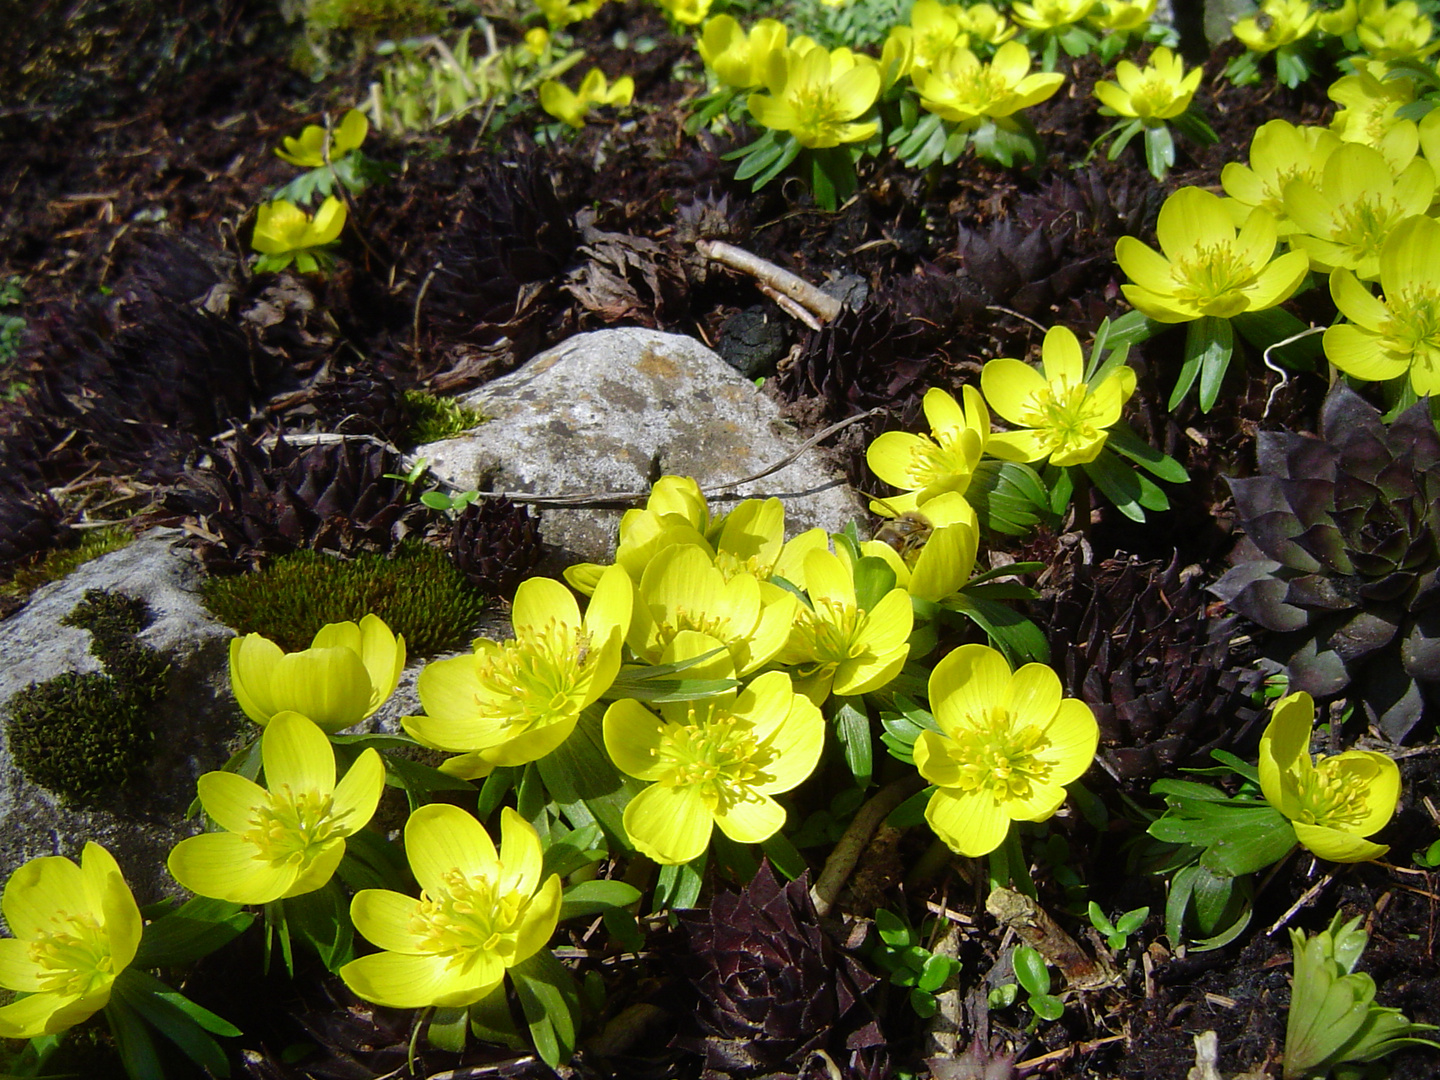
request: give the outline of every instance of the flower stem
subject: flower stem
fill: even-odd
[[[818,914],[823,916],[829,913],[873,834],[887,816],[926,784],[918,772],[888,784],[862,806],[832,851],[811,892]]]

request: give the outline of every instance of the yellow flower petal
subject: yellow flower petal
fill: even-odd
[[[245,904],[263,904],[281,897],[297,878],[297,867],[291,863],[273,863],[254,858],[256,847],[238,834],[227,832],[204,834],[180,841],[171,851],[167,860],[167,867],[172,877],[188,890],[198,895]]]
[[[505,969],[499,958],[482,952],[460,966],[444,955],[417,955],[382,952],[354,960],[340,969],[341,978],[352,991],[365,1000],[393,1008],[420,1008],[438,1005],[457,1007],[473,1004],[485,997],[502,982]]]
[[[325,731],[335,732],[358,723],[369,710],[374,689],[361,657],[349,648],[314,648],[281,656],[271,674],[271,690],[276,708],[302,714]]]
[[[356,930],[374,945],[385,951],[415,953],[421,951],[424,938],[415,932],[411,924],[419,906],[419,900],[387,889],[365,889],[356,893],[350,904],[350,916]]]
[[[231,640],[229,647],[229,660],[232,689],[239,705],[246,716],[263,726],[277,710],[271,689],[271,676],[284,653],[279,646],[258,634],[252,633]]]
[[[331,745],[319,727],[304,716],[294,712],[280,712],[273,718],[261,736],[261,749],[266,785],[272,792],[287,786],[292,792],[316,792],[327,796],[335,790],[335,763]]]
[[[653,783],[636,795],[626,807],[622,818],[627,835],[638,850],[658,863],[671,865],[690,862],[706,850],[713,827],[713,817],[698,788],[692,786],[670,787]]]
[[[385,785],[385,766],[378,752],[369,747],[361,753],[335,787],[331,812],[342,822],[337,831],[342,835],[348,835],[361,829],[373,818]]]
[[[407,858],[421,888],[432,896],[448,894],[447,876],[457,868],[464,875],[493,878],[499,870],[499,856],[488,833],[474,817],[454,805],[433,803],[421,807],[412,813],[406,823],[404,833]]]
[[[252,827],[252,819],[257,807],[269,805],[269,793],[257,784],[234,773],[216,771],[202,775],[197,782],[198,796],[206,814],[224,830],[239,833]]]
[[[1000,846],[1009,831],[1011,819],[1000,808],[988,792],[968,792],[953,788],[938,788],[926,806],[925,817],[937,836],[956,852],[971,857],[986,855]]]
[[[785,809],[766,795],[754,794],[744,799],[724,804],[715,811],[714,820],[727,837],[739,843],[760,843],[774,835],[784,826],[786,815]]]

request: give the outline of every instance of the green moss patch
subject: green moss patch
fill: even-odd
[[[49,552],[37,561],[17,568],[9,581],[0,586],[0,593],[21,600],[28,598],[39,587],[67,576],[81,565],[100,556],[127,546],[135,537],[123,524],[86,531],[76,546]]]
[[[489,418],[481,411],[461,404],[452,398],[440,397],[424,391],[411,390],[404,393],[403,400],[409,426],[406,441],[414,445],[420,445],[453,437],[484,423]]]
[[[406,543],[393,558],[373,553],[346,560],[308,550],[277,558],[258,574],[211,578],[201,586],[202,602],[218,619],[242,633],[262,633],[288,652],[308,648],[316,632],[327,623],[358,620],[370,612],[380,616],[395,633],[404,635],[409,656],[422,657],[467,647],[486,603],[442,551],[421,543]]]
[[[149,723],[155,706],[164,694],[169,665],[160,654],[138,642],[135,636],[151,619],[144,601],[101,590],[91,590],[62,623],[91,631],[90,651],[104,666],[105,672],[66,673],[18,692],[8,702],[7,736],[12,757],[29,780],[58,794],[67,804],[101,806],[117,789],[141,777],[155,738]]]

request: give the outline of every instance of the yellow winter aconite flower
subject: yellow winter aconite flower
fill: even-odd
[[[12,937],[0,939],[0,987],[28,995],[0,1008],[0,1039],[27,1039],[59,1033],[83,1021],[108,1003],[115,978],[134,960],[143,929],[142,915],[114,858],[100,844],[86,842],[79,865],[65,857],[49,856],[30,860],[17,869],[6,884],[0,906]]]
[[[580,2],[569,2],[569,0],[536,0],[537,6],[545,17],[550,30],[560,30],[571,24],[591,17],[603,6],[604,0],[580,0]]]
[[[345,205],[338,197],[328,196],[312,218],[289,200],[278,200],[259,206],[251,243],[254,250],[266,257],[263,261],[265,270],[278,272],[293,263],[301,273],[311,273],[321,268],[313,250],[335,241],[343,230],[347,216]]]
[[[964,45],[968,42],[963,38],[958,16],[958,8],[953,5],[942,4],[935,0],[917,0],[911,10],[910,23],[914,52],[914,67],[929,68],[942,53],[956,45]]]
[[[805,557],[804,578],[810,605],[797,604],[795,621],[786,644],[775,659],[778,665],[794,668],[795,688],[818,706],[831,694],[853,696],[877,690],[889,683],[901,669],[910,649],[907,642],[914,624],[909,592],[902,587],[892,589],[870,611],[859,607],[851,567],[827,550],[813,550]]]
[[[1384,0],[1365,0],[1360,7],[1360,17],[1355,28],[1360,44],[1372,58],[1383,61],[1409,59],[1423,59],[1440,47],[1440,43],[1432,42],[1435,28],[1431,19],[1420,11],[1414,0],[1404,0],[1392,6],[1387,6]]]
[[[1180,116],[1189,106],[1203,73],[1198,66],[1186,75],[1183,62],[1167,48],[1161,47],[1154,50],[1146,67],[1142,69],[1128,60],[1121,60],[1116,67],[1116,82],[1100,81],[1095,84],[1094,95],[1105,105],[1121,116],[1137,118],[1150,122],[1158,122]]]
[[[1016,22],[1027,28],[1042,31],[1058,30],[1084,20],[1095,7],[1097,0],[1035,0],[1031,2],[1016,0],[1011,7],[1011,13]]]
[[[1411,161],[1419,147],[1419,132],[1415,122],[1398,116],[1398,111],[1416,100],[1414,80],[1406,78],[1385,78],[1385,65],[1371,62],[1352,74],[1336,80],[1327,90],[1328,97],[1340,106],[1331,121],[1330,127],[1345,141],[1365,144],[1379,151],[1397,173]]]
[[[634,85],[631,76],[622,76],[610,85],[600,68],[592,68],[583,78],[578,92],[574,92],[557,80],[546,80],[539,88],[540,103],[545,112],[573,128],[581,129],[594,106],[628,106],[633,99]]]
[[[1349,269],[1364,281],[1378,277],[1380,249],[1401,219],[1426,212],[1436,193],[1436,175],[1427,161],[1417,157],[1396,178],[1381,153],[1358,143],[1347,143],[1329,155],[1318,186],[1292,181],[1285,189],[1284,206],[1296,229],[1289,238],[1292,246],[1309,254],[1312,265],[1319,270]]]
[[[1300,40],[1309,35],[1316,25],[1318,13],[1313,10],[1307,0],[1265,0],[1256,14],[1237,21],[1232,28],[1233,35],[1252,52],[1267,53]]]
[[[384,787],[384,765],[375,749],[365,749],[337,785],[334,752],[323,731],[299,713],[283,712],[272,717],[261,738],[261,752],[267,788],[234,773],[219,771],[204,774],[198,781],[198,795],[206,814],[225,831],[203,834],[180,841],[171,851],[167,866],[175,880],[195,894],[242,904],[260,904],[313,891],[327,884],[344,855],[346,838],[365,826],[373,815]]]
[[[1419,397],[1440,394],[1440,274],[1434,254],[1440,250],[1440,223],[1428,217],[1414,217],[1400,223],[1385,242],[1379,258],[1379,281],[1384,298],[1377,298],[1347,270],[1336,270],[1330,277],[1331,295],[1338,309],[1350,322],[1327,327],[1323,340],[1326,355],[1338,369],[1366,381],[1384,381],[1408,373],[1411,387]]]
[[[678,24],[691,26],[700,24],[707,17],[713,0],[657,0],[664,11]]]
[[[605,747],[619,770],[651,784],[632,799],[624,811],[624,828],[637,849],[657,862],[670,865],[689,862],[706,851],[714,826],[739,843],[760,843],[775,834],[785,824],[785,810],[771,796],[794,789],[813,772],[823,748],[825,723],[817,707],[793,689],[789,675],[775,670],[758,676],[742,689],[704,700],[661,704],[659,717],[637,701],[624,699],[609,706],[603,724]],[[697,658],[719,647],[721,642],[704,634],[684,630],[665,648],[665,663]],[[723,651],[690,669],[696,678],[727,679],[737,674],[727,654]]]
[[[707,551],[695,545],[676,545],[663,549],[643,572],[627,639],[632,650],[650,663],[657,663],[679,633],[698,630],[725,644],[736,669],[743,677],[766,663],[784,646],[795,616],[796,598],[784,589],[744,572],[728,576],[713,564]]]
[[[976,3],[957,8],[955,13],[960,32],[965,36],[967,46],[978,44],[998,46],[1016,36],[1018,29],[996,8],[988,3]]]
[[[1284,301],[1296,290],[1308,270],[1308,256],[1302,252],[1288,252],[1273,258],[1277,237],[1277,223],[1263,208],[1252,211],[1238,233],[1220,197],[1197,187],[1184,187],[1172,194],[1162,206],[1156,228],[1162,255],[1134,237],[1122,237],[1116,244],[1116,260],[1133,283],[1121,286],[1126,299],[1146,316],[1164,323],[1186,322],[1206,316],[1228,318],[1245,311],[1265,310]]]
[[[773,130],[790,132],[803,147],[817,149],[866,140],[879,128],[875,121],[856,122],[873,106],[880,92],[881,76],[878,65],[868,57],[860,57],[845,49],[827,50],[817,47],[801,52],[795,46],[770,53],[766,84],[769,94],[755,93],[748,98],[748,108],[759,124]]]
[[[476,818],[453,805],[433,803],[418,808],[407,820],[404,831],[406,856],[422,891],[419,900],[390,890],[363,889],[354,896],[350,910],[355,929],[384,951],[349,962],[339,971],[343,980],[360,998],[392,1008],[461,1007],[481,1001],[502,983],[506,971],[543,949],[557,926],[563,889],[558,874],[542,879],[543,850],[537,831],[510,807],[502,809],[500,852]]]
[[[325,165],[326,129],[318,125],[307,125],[299,137],[284,137],[283,148],[275,151],[276,155],[293,165],[304,168],[319,168]],[[365,114],[356,109],[350,109],[339,124],[330,135],[329,160],[334,161],[361,145],[368,134],[369,122]]]
[[[721,14],[706,21],[696,49],[722,85],[742,90],[764,86],[771,52],[786,48],[787,31],[784,25],[773,19],[761,19],[747,33],[732,16]]]
[[[941,732],[923,731],[914,746],[914,759],[921,776],[937,787],[927,807],[926,818],[937,835],[954,851],[972,857],[988,854],[1003,843],[1013,820],[1045,821],[1058,810],[1066,795],[1064,786],[1079,778],[1091,764],[1098,744],[1098,727],[1090,708],[1081,701],[1064,698],[1058,675],[1046,665],[1030,663],[1013,672],[999,651],[980,645],[963,645],[936,664],[929,681],[930,708]]]
[[[1104,447],[1110,428],[1120,419],[1122,407],[1136,389],[1135,371],[1122,364],[1093,388],[1084,381],[1084,361],[1078,339],[1068,328],[1057,326],[1047,331],[1042,348],[1043,375],[1019,360],[1004,358],[989,361],[981,371],[981,389],[991,409],[1020,430],[990,434],[988,453],[1004,460],[1031,462],[1047,458],[1052,465],[1063,466],[1093,462]]]
[[[922,405],[932,433],[928,436],[904,432],[884,432],[867,447],[867,465],[881,480],[905,491],[905,495],[870,502],[872,512],[889,517],[914,509],[948,490],[964,495],[990,435],[990,415],[978,390],[968,385],[962,389],[963,409],[948,392],[936,387],[927,391]]]
[[[242,712],[263,727],[279,712],[299,712],[328,733],[342,730],[373,714],[393,692],[406,663],[404,636],[395,636],[381,618],[370,613],[359,622],[330,623],[317,632],[309,649],[287,655],[279,646],[256,632],[230,640],[229,663],[232,688]]]
[[[446,772],[469,780],[487,776],[498,766],[522,765],[548,755],[571,735],[582,711],[605,693],[619,670],[621,649],[631,618],[634,587],[622,567],[611,567],[601,576],[583,620],[574,596],[560,582],[544,578],[527,579],[516,591],[511,615],[516,638],[503,643],[477,639],[473,654],[429,663],[422,672],[416,688],[427,715],[403,717],[404,730],[423,745],[461,754],[440,766]]]
[[[1093,10],[1089,16],[1090,22],[1099,28],[1112,32],[1126,32],[1141,29],[1153,18],[1158,0],[1109,0],[1102,4],[1099,11]]]
[[[896,574],[897,585],[918,599],[937,603],[959,592],[971,578],[978,550],[979,530],[977,515],[961,494],[948,492],[928,501],[922,511],[911,510],[894,523],[913,531],[892,543],[878,539],[862,542],[861,555],[882,558]]]
[[[1320,755],[1312,762],[1308,747],[1314,720],[1314,703],[1308,693],[1299,692],[1278,700],[1260,744],[1258,772],[1265,799],[1291,822],[1300,843],[1319,857],[1334,862],[1358,862],[1380,858],[1389,848],[1363,839],[1384,827],[1393,816],[1399,795],[1400,777],[1395,761],[1381,753],[1353,750],[1329,757]]]
[[[1064,76],[1058,73],[1029,73],[1031,58],[1027,47],[1016,41],[1009,41],[999,47],[990,63],[984,63],[969,49],[954,47],[940,54],[929,71],[912,72],[912,79],[925,109],[969,129],[977,127],[987,118],[1003,118],[1050,98],[1063,82]]]
[[[1292,180],[1313,187],[1319,185],[1327,157],[1342,143],[1340,137],[1330,129],[1311,126],[1298,127],[1284,120],[1272,120],[1260,127],[1252,138],[1248,165],[1232,162],[1226,164],[1221,171],[1221,183],[1230,200],[1228,204],[1234,224],[1238,228],[1253,209],[1261,207],[1276,218],[1279,236],[1288,236],[1295,228],[1284,211],[1284,191]]]

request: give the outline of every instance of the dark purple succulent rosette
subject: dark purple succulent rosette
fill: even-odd
[[[741,894],[717,893],[709,908],[681,916],[690,940],[690,978],[702,1002],[695,1015],[703,1035],[675,1037],[671,1045],[705,1056],[704,1078],[763,1077],[767,1080],[808,1080],[828,1075],[814,1052],[824,1049],[849,1077],[885,1076],[884,1036],[863,996],[878,980],[854,959],[834,947],[822,928],[808,889],[808,875],[782,886],[767,861]]]
[[[1325,399],[1318,436],[1279,432],[1260,433],[1258,441],[1259,476],[1230,480],[1239,523],[1247,535],[1235,554],[1236,564],[1211,589],[1229,606],[1272,633],[1266,650],[1285,666],[1292,691],[1307,691],[1319,699],[1345,694],[1364,705],[1368,718],[1393,740],[1403,739],[1421,720],[1427,700],[1434,700],[1440,687],[1440,441],[1425,401],[1415,404],[1386,427],[1378,411],[1342,382]]]

